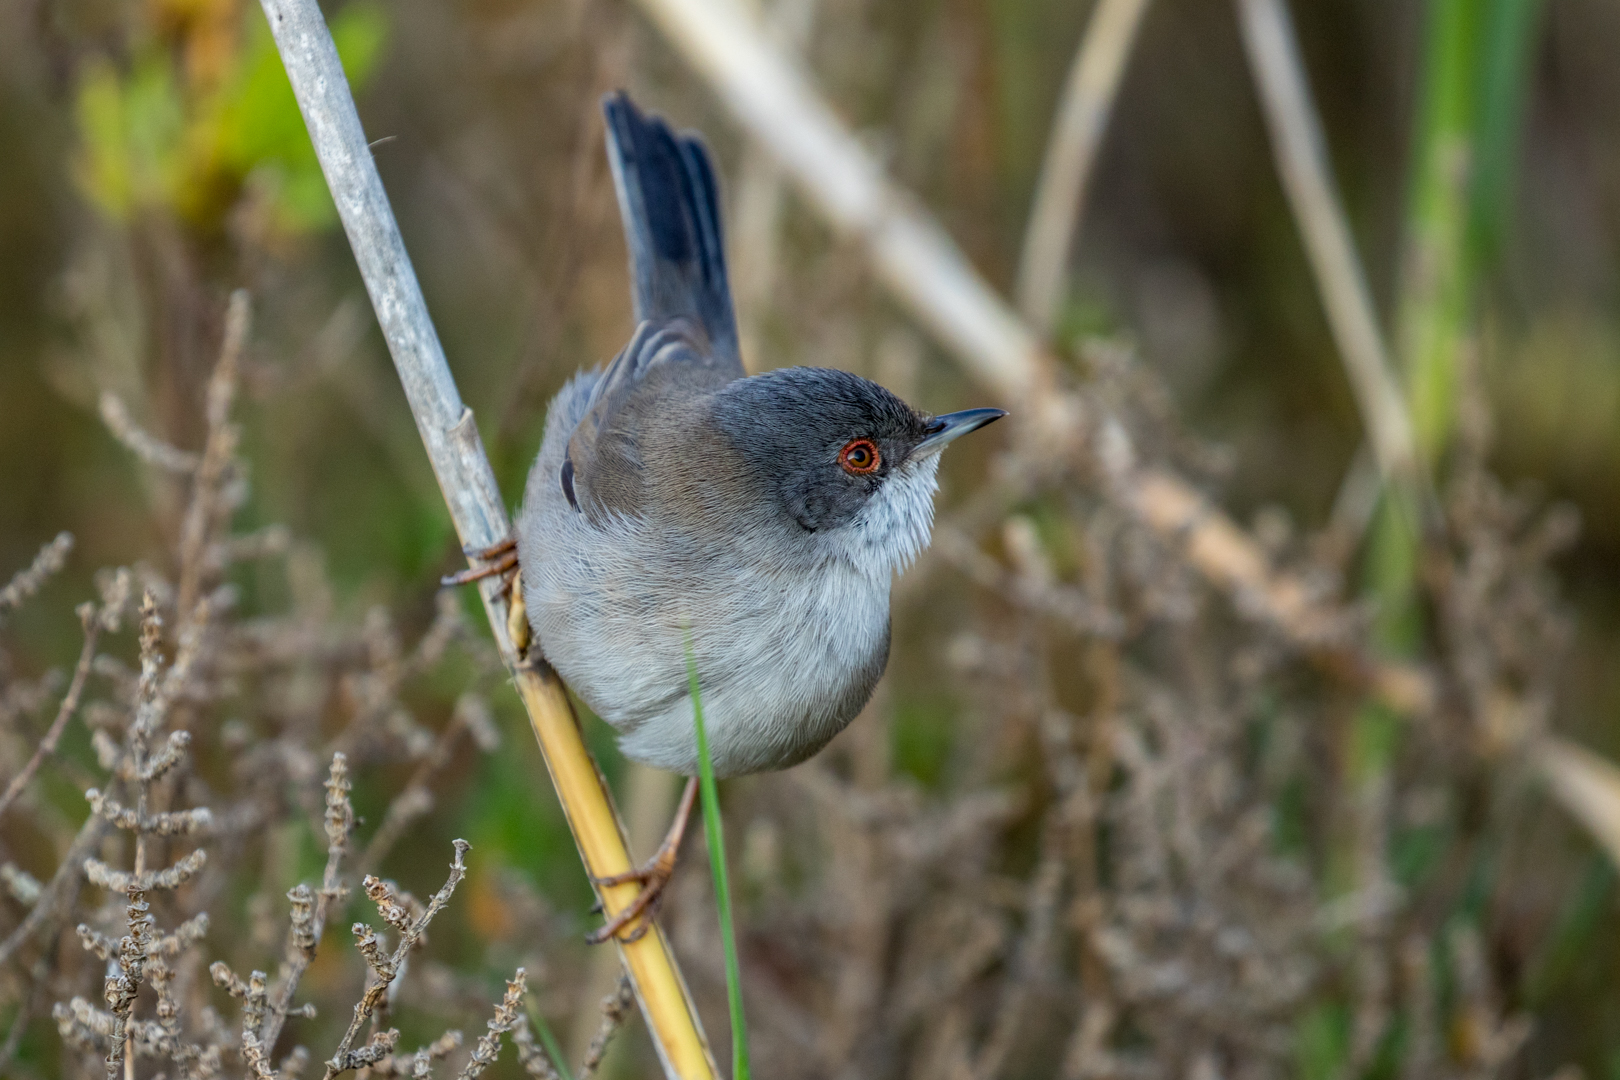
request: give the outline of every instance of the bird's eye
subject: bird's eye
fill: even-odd
[[[855,475],[863,475],[871,473],[879,467],[881,460],[878,448],[871,440],[862,438],[853,440],[844,446],[840,452],[838,460],[840,465],[845,471]]]

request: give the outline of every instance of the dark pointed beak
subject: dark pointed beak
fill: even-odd
[[[938,416],[931,421],[926,430],[926,438],[913,450],[913,456],[920,456],[938,452],[955,439],[985,426],[1008,414],[1003,410],[992,408],[977,408]]]

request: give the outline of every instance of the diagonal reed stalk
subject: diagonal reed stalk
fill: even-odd
[[[1051,336],[1063,301],[1066,274],[1084,210],[1091,174],[1149,0],[1098,0],[1090,17],[1082,43],[1070,67],[1041,168],[1023,242],[1016,288],[1019,308],[1030,325],[1044,336]]]
[[[1305,581],[1273,568],[1260,545],[1181,476],[1162,466],[1141,462],[1127,424],[1119,422],[1110,403],[1072,383],[1039,336],[992,289],[915,197],[895,186],[801,71],[736,4],[721,0],[637,0],[750,136],[771,153],[817,211],[836,231],[863,246],[878,279],[974,378],[1017,411],[1030,444],[1044,454],[1065,453],[1080,438],[1107,445],[1108,482],[1127,511],[1168,542],[1212,585],[1240,601],[1240,607],[1315,652],[1341,614],[1314,599]],[[1429,714],[1436,706],[1436,685],[1427,670],[1354,651],[1332,653],[1316,653],[1403,714]]]
[[[1386,482],[1409,483],[1416,480],[1414,437],[1406,404],[1396,380],[1364,272],[1351,235],[1349,221],[1332,176],[1325,138],[1301,59],[1297,39],[1284,0],[1237,0],[1236,6],[1247,57],[1257,85],[1274,152],[1278,174],[1301,233],[1326,314],[1380,471]]]
[[[261,0],[264,10],[461,543],[469,550],[486,549],[511,535],[506,511],[471,413],[460,399],[371,155],[333,41],[315,0]],[[578,722],[561,681],[539,656],[520,657],[507,631],[508,602],[496,582],[485,579],[479,590],[498,648],[527,711],[586,868],[592,879],[627,872],[632,862],[608,790],[581,739]],[[636,941],[619,940],[620,951],[667,1077],[715,1077],[717,1070],[670,946],[655,925]],[[629,882],[597,890],[609,918],[633,902],[639,887]]]

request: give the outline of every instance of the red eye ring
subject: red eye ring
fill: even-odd
[[[838,463],[845,471],[855,475],[866,475],[875,471],[881,466],[881,455],[876,444],[869,439],[859,438],[851,441],[843,447],[838,456]]]

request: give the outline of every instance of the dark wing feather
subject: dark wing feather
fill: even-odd
[[[738,354],[736,327],[726,275],[715,178],[705,149],[695,137],[674,135],[661,118],[644,116],[623,92],[604,99],[609,155],[628,245],[634,307],[639,325],[630,343],[605,369],[574,432],[558,481],[572,505],[594,521],[611,512],[642,513],[649,455],[678,444],[683,428],[695,421],[694,400],[745,374]]]
[[[732,380],[730,374],[705,358],[706,340],[683,318],[660,326],[644,321],[624,350],[608,366],[593,390],[584,415],[572,434],[559,481],[570,502],[595,523],[608,513],[644,514],[652,454],[676,452],[701,418],[702,399]]]

